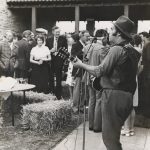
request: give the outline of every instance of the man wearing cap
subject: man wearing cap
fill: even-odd
[[[46,29],[42,28],[38,28],[37,27],[36,32],[38,36],[40,34],[44,36],[44,45],[46,45],[46,41],[48,33],[48,31]]]
[[[102,95],[101,97],[102,101],[101,110],[102,108],[102,134],[103,140],[107,150],[123,150],[120,141],[120,134],[121,128],[124,122],[130,113],[132,109],[133,105],[133,95],[135,91],[136,87],[136,78],[137,66],[139,58],[137,56],[137,52],[133,48],[128,45],[131,39],[131,31],[133,30],[134,24],[129,18],[125,16],[120,16],[117,20],[113,25],[111,29],[109,38],[111,46],[109,52],[105,58],[99,66],[92,66],[82,63],[78,58],[73,62],[74,66],[78,67],[83,68],[91,74],[97,77],[101,77]]]

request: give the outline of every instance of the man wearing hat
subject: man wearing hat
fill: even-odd
[[[76,59],[73,63],[75,67],[83,68],[91,74],[97,77],[101,77],[102,94],[101,99],[102,103],[101,107],[102,111],[102,135],[104,143],[108,150],[123,150],[120,141],[120,134],[121,128],[124,122],[130,113],[132,109],[133,105],[133,95],[135,91],[136,85],[136,76],[137,66],[139,58],[137,56],[137,52],[133,48],[128,45],[131,39],[131,31],[133,30],[134,24],[129,18],[125,16],[120,16],[117,20],[113,25],[111,29],[109,38],[111,46],[109,52],[105,58],[99,66],[92,66],[85,64],[83,64],[80,60],[76,58]]]

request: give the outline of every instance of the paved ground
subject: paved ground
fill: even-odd
[[[121,142],[123,146],[123,150],[150,150],[150,129],[148,128],[142,128],[136,127],[135,130],[135,136],[128,137],[122,136],[121,137]],[[80,125],[80,126],[69,135],[52,150],[82,150],[83,132],[83,124]],[[85,146],[85,150],[106,150],[106,149],[103,143],[102,138],[102,134],[100,133],[95,133],[91,131],[88,130],[88,122],[86,122],[86,132],[85,137],[86,135]]]

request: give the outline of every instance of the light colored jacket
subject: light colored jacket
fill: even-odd
[[[2,41],[0,43],[0,75],[5,75],[5,72],[13,72],[15,68],[16,68],[18,64],[17,59],[18,46],[15,44],[13,44],[12,51],[9,44],[6,40]]]
[[[107,53],[108,52],[104,50],[104,46],[102,44],[98,43],[93,43],[92,45],[90,44],[85,47],[84,51],[85,55],[87,55],[88,62],[86,63],[93,66],[97,66],[101,63],[104,58],[104,57]],[[91,75],[90,74],[86,72],[83,77],[82,81],[85,82],[85,79],[88,81],[86,82],[88,86],[91,82],[89,81],[91,80],[90,77]]]

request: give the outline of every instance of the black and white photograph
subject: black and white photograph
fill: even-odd
[[[0,150],[150,150],[150,0],[0,0]]]

